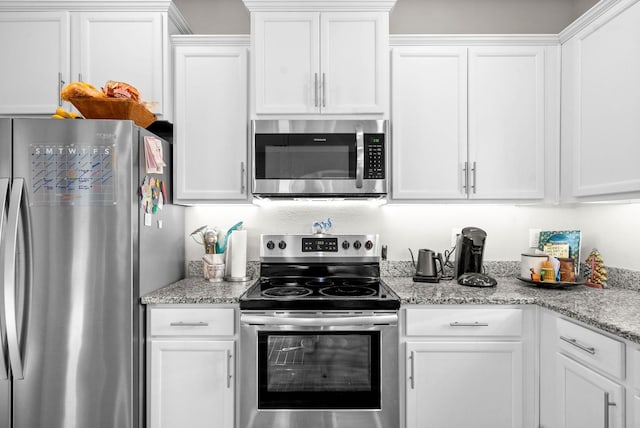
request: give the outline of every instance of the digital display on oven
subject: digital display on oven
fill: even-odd
[[[338,252],[338,238],[302,238],[302,252]]]

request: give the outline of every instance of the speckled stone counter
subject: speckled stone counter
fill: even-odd
[[[467,287],[459,285],[454,281],[443,281],[437,284],[413,282],[411,277],[393,277],[383,279],[399,296],[403,304],[507,304],[511,305],[534,304],[554,311],[634,342],[640,343],[640,291],[614,288],[608,289],[595,289],[584,286],[579,286],[562,289],[548,289],[532,286],[511,277],[497,277],[498,283],[497,287],[483,288]]]
[[[495,275],[498,282],[497,287],[481,288],[460,286],[454,281],[442,281],[436,284],[413,282],[411,277],[403,276],[385,276],[384,280],[400,297],[402,304],[486,304],[509,305],[531,304],[546,308],[634,342],[640,343],[640,291],[633,289],[612,288],[608,289],[595,289],[583,286],[561,289],[547,289],[531,286],[510,276]],[[141,304],[205,304],[238,303],[240,296],[256,281],[211,283],[199,277],[190,277],[143,296],[141,300]]]
[[[141,304],[207,304],[238,303],[240,297],[256,280],[252,280],[244,282],[231,282],[227,281],[219,282],[210,282],[200,277],[189,277],[152,292],[142,297]]]

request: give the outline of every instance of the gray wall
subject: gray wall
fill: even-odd
[[[390,32],[394,34],[445,34],[449,33],[488,34],[513,33],[520,34],[553,34],[559,32],[597,2],[596,0],[398,0],[390,16]],[[250,20],[248,11],[241,0],[174,0],[196,34],[248,34],[250,30]]]

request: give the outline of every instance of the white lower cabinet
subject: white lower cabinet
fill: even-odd
[[[581,364],[563,355],[558,353],[557,357],[559,390],[559,428],[617,428],[624,427],[624,390],[622,386],[601,375]]]
[[[148,408],[147,428],[235,428],[235,373],[236,345],[234,333],[235,313],[234,308],[194,308],[187,305],[183,308],[152,307],[149,311],[148,324],[147,396]]]
[[[536,371],[534,358],[535,344],[533,337],[535,308],[517,307],[500,308],[477,305],[450,307],[436,305],[432,307],[415,305],[403,309],[404,322],[401,332],[401,343],[404,353],[404,362],[401,367],[405,375],[403,396],[405,405],[404,421],[406,428],[459,428],[463,427],[484,428],[533,428],[537,423],[535,400]]]
[[[407,342],[408,363],[407,384],[407,428],[456,428],[463,427],[486,428],[509,428],[522,426],[523,408],[523,393],[522,342]]]

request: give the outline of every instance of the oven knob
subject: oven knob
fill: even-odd
[[[287,245],[286,246],[286,242],[281,240],[278,244],[278,247],[282,250],[284,250],[285,249]]]
[[[371,240],[367,240],[369,241],[366,241],[365,246],[366,250],[371,250],[373,247],[373,242]]]
[[[349,242],[345,240],[345,241],[342,242],[342,247],[344,250],[348,250],[350,246]]]
[[[362,245],[360,241],[356,240],[357,241],[354,241],[353,245],[356,250],[359,250],[360,249]]]
[[[274,242],[270,240],[266,243],[266,247],[270,250],[272,250],[276,247],[275,246]]]

